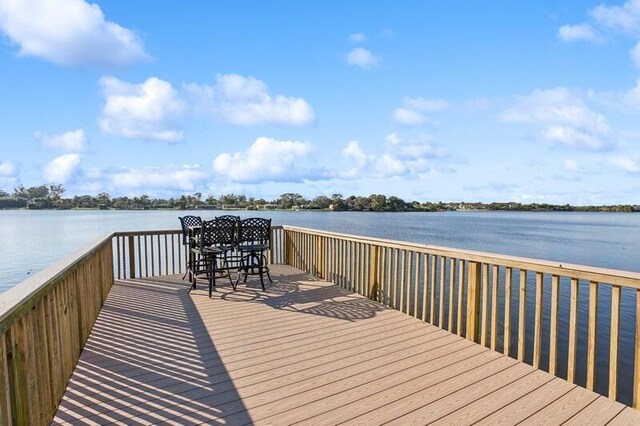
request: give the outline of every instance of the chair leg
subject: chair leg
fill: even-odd
[[[270,283],[274,283],[269,273],[268,262],[268,261],[267,257],[263,254],[261,254],[260,257],[260,268],[261,276],[263,272],[266,273]]]
[[[226,272],[228,278],[234,290],[235,290],[235,288],[233,280],[231,278],[230,268],[225,253],[225,257],[223,259],[223,268]]]
[[[189,272],[190,268],[189,253],[188,248],[185,248],[186,253],[185,254],[185,260],[186,270],[182,278],[183,281]]]
[[[207,266],[207,272],[209,280],[209,298],[213,297],[212,296],[213,288],[215,288],[216,270],[216,264],[217,260],[215,255],[214,255],[209,259],[209,263]]]

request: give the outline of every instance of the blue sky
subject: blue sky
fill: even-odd
[[[640,178],[640,0],[607,3],[580,1],[508,2],[344,1],[164,1],[0,0],[0,188],[10,192],[15,185],[64,184],[68,195],[89,194],[172,196],[196,192],[217,195],[233,192],[270,200],[285,192],[298,192],[308,197],[335,193],[365,195],[380,193],[420,201],[507,201],[585,204],[639,203]]]

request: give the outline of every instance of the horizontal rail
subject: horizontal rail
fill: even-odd
[[[435,246],[350,235],[288,226],[284,226],[287,263],[408,314],[575,383],[635,407],[640,406],[640,277],[639,273]]]
[[[565,263],[529,258],[461,249],[456,249],[445,247],[367,237],[323,231],[291,226],[283,226],[284,230],[308,233],[329,238],[333,237],[348,240],[354,243],[364,243],[375,246],[399,250],[409,250],[415,252],[431,254],[446,257],[453,257],[467,261],[474,261],[480,263],[497,263],[506,267],[518,268],[552,274],[571,276],[583,280],[599,281],[640,290],[640,273],[628,271]]]
[[[113,264],[110,234],[87,246],[0,295],[0,425],[50,424],[96,318],[113,283]]]

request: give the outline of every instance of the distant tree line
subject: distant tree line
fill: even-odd
[[[418,211],[429,212],[455,210],[532,211],[591,211],[636,212],[640,211],[640,205],[580,206],[544,204],[535,203],[525,204],[514,202],[475,203],[455,202],[431,202],[405,201],[399,197],[374,194],[367,197],[352,195],[344,198],[342,194],[334,194],[330,197],[323,195],[308,199],[297,193],[284,193],[274,200],[259,199],[236,194],[228,194],[217,197],[210,195],[204,198],[202,193],[186,194],[176,198],[152,198],[147,195],[128,197],[111,197],[108,193],[102,192],[96,195],[81,195],[67,198],[63,197],[65,190],[61,184],[26,187],[20,185],[14,188],[12,193],[0,189],[0,209],[22,208],[33,209],[115,209],[142,210],[171,209],[243,209],[254,210],[265,209],[355,211],[396,212],[414,212]]]

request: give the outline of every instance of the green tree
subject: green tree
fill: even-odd
[[[96,200],[97,198],[98,206],[101,208],[106,208],[110,207],[111,203],[111,198],[108,193],[104,192],[102,192],[97,195]]]
[[[369,196],[370,205],[372,210],[377,211],[383,211],[385,208],[387,201],[386,196],[384,195],[377,194],[373,194]]]
[[[285,193],[280,195],[280,196],[276,202],[280,208],[285,209],[290,209],[294,206],[299,206],[305,204],[306,200],[300,194],[296,193]]]
[[[322,195],[315,198],[314,198],[312,202],[315,207],[323,209],[327,209],[331,206],[332,200],[328,197],[324,195]]]

